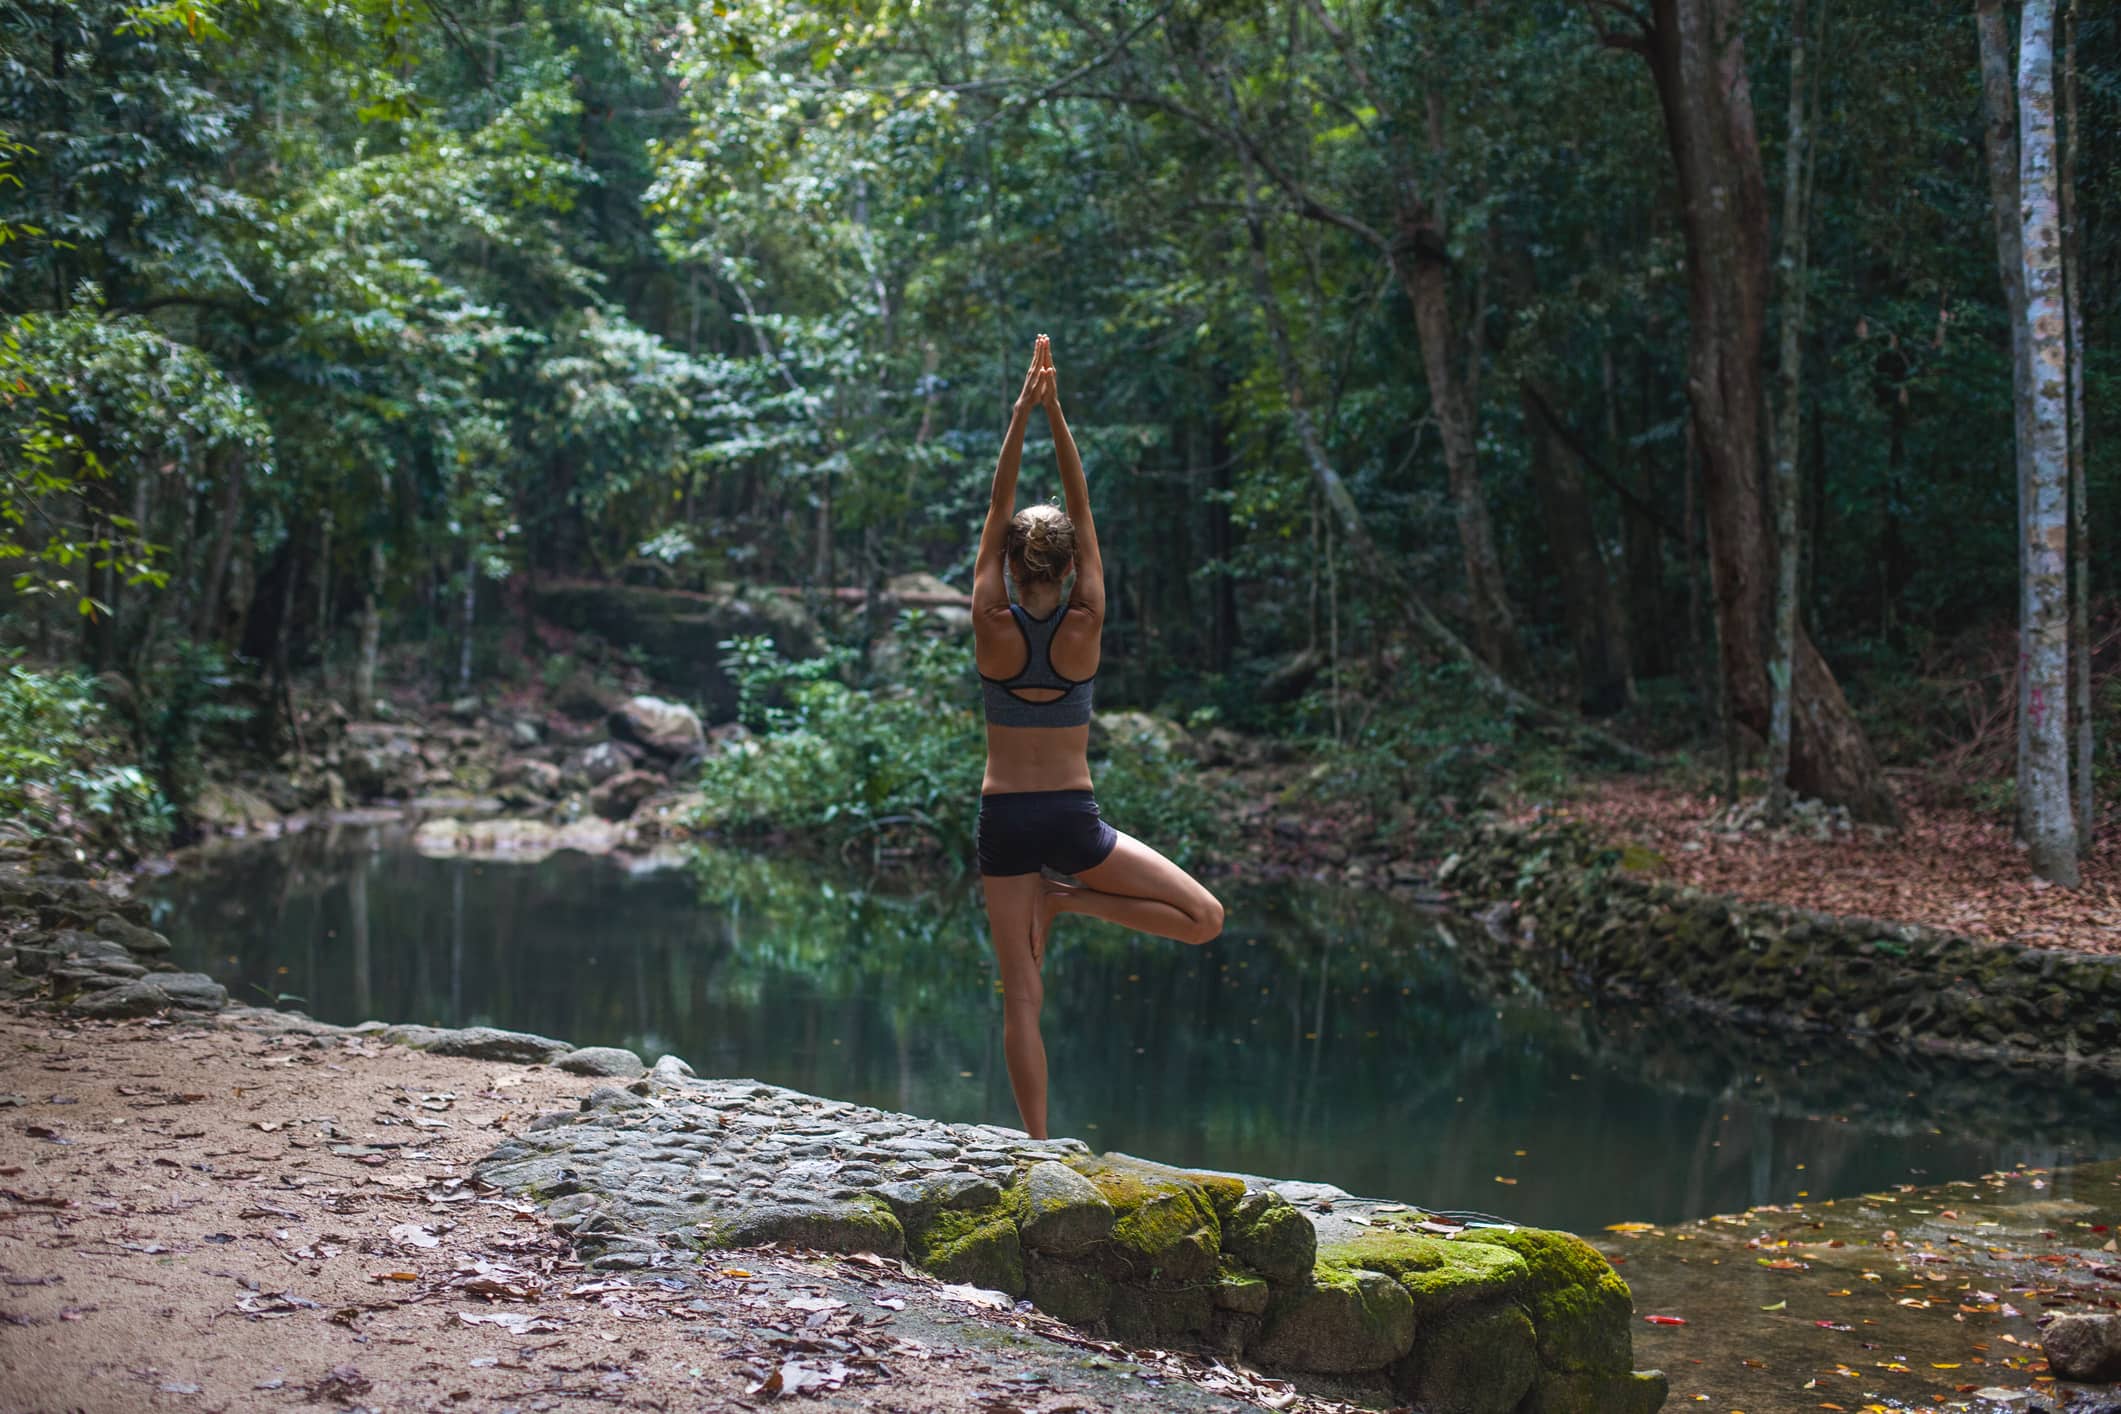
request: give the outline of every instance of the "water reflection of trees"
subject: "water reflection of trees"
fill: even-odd
[[[1354,1190],[1573,1225],[1677,1216],[1878,1186],[1925,1165],[1963,1175],[2121,1136],[2121,1102],[2090,1087],[1930,1060],[1829,1050],[1817,1038],[1787,1044],[1656,1013],[1602,1011],[1514,976],[1464,928],[1445,928],[1375,895],[1290,886],[1232,895],[1228,933],[1197,950],[1070,918],[1057,930],[1046,981],[1055,1124],[1095,1143],[1181,1162],[1330,1179]],[[975,883],[863,879],[790,858],[710,852],[684,870],[639,874],[577,854],[506,865],[420,858],[392,831],[340,829],[231,853],[156,885],[163,921],[185,954],[247,995],[296,993],[321,1017],[500,1025],[684,1056],[704,1073],[740,1074],[939,1117],[1014,1122],[1000,1051],[999,1002]]]

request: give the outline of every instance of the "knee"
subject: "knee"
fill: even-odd
[[[1043,997],[1042,986],[1035,981],[1027,987],[1005,993],[1004,1010],[1005,1020],[1036,1024],[1042,1010]]]

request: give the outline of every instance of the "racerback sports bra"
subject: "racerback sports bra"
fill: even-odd
[[[1065,617],[1067,605],[1065,601],[1044,619],[1035,618],[1014,601],[1009,608],[1025,640],[1027,651],[1024,667],[1013,677],[998,679],[982,674],[985,718],[988,723],[1016,727],[1072,727],[1086,724],[1091,718],[1094,677],[1075,681],[1056,672],[1049,655],[1052,638]],[[1017,689],[1064,689],[1061,695],[1049,701],[1031,701],[1017,695]]]

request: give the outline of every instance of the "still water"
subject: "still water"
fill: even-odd
[[[1215,944],[1193,949],[1071,917],[1060,920],[1048,958],[1046,1017],[1054,1132],[1169,1163],[1329,1181],[1363,1194],[1577,1230],[1690,1216],[2121,1154],[2121,1087],[2099,1079],[1867,1053],[1815,1038],[1781,1039],[1634,1009],[1602,1009],[1497,972],[1476,927],[1347,890],[1225,888],[1229,928]],[[493,1025],[686,1058],[702,1074],[741,1076],[952,1121],[1017,1123],[1002,1060],[999,997],[974,880],[910,888],[801,862],[717,852],[649,873],[572,853],[529,864],[425,858],[398,827],[336,828],[226,852],[147,886],[178,961],[224,980],[235,999],[300,1007],[323,1020]]]

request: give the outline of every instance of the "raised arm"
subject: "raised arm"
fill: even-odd
[[[1008,603],[1003,564],[1008,525],[1014,513],[1014,500],[1024,437],[1032,407],[1039,405],[1051,384],[1052,374],[1042,361],[1044,339],[1041,335],[1021,392],[1012,407],[1011,417],[992,482],[990,502],[976,557],[973,590],[973,613],[1004,611]]]
[[[1086,480],[1079,455],[1060,406],[1049,347],[1041,340],[1045,363],[1044,401],[1058,462],[1066,510],[1075,530],[1075,578],[1070,607],[1088,610],[1101,624],[1106,606],[1101,556],[1094,526]]]

